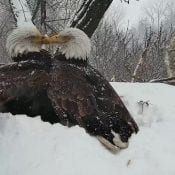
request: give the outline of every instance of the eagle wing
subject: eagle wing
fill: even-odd
[[[92,90],[91,86],[88,84],[79,71],[75,68],[68,65],[62,65],[59,67],[54,66],[53,70],[50,72],[51,76],[50,85],[48,89],[48,95],[57,113],[60,113],[62,117],[62,122],[66,122],[67,124],[67,121],[74,125],[76,124],[83,125],[82,120],[82,119],[92,115],[97,115],[97,108],[96,103]]]
[[[88,133],[92,135],[97,136],[103,144],[110,149],[114,149],[119,147],[122,148],[127,147],[128,138],[131,136],[132,131],[130,127],[126,122],[124,124],[123,120],[116,117],[111,116],[107,111],[102,110],[100,105],[97,101],[97,97],[94,88],[94,84],[90,83],[86,76],[87,76],[86,71],[80,69],[75,66],[67,64],[62,64],[58,62],[58,63],[54,65],[50,74],[51,74],[50,84],[48,90],[48,96],[52,102],[55,112],[61,116],[60,120],[63,124],[67,125],[67,123],[71,125],[75,125],[77,124],[85,128]],[[125,129],[128,135],[126,139],[122,141],[119,135],[119,129]]]
[[[38,103],[36,104],[34,99],[40,98],[38,92],[43,90],[45,87],[47,83],[48,75],[47,71],[43,68],[43,66],[38,63],[34,61],[22,61],[22,62],[7,64],[9,65],[1,65],[0,68],[0,112],[10,112],[13,114],[26,114],[30,116],[34,116],[37,115],[42,114],[40,110],[38,109],[37,105]]]
[[[113,114],[117,115],[116,116],[121,118],[131,126],[132,132],[138,133],[138,127],[136,123],[127,109],[121,99],[117,93],[106,79],[95,69],[89,65],[88,65],[86,69],[86,73],[87,75],[86,77],[90,83],[94,85],[94,92],[96,93],[97,99],[97,104],[99,104],[104,112],[105,112],[112,115]]]

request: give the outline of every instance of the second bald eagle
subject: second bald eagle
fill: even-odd
[[[52,64],[51,72],[50,87],[48,87],[48,96],[51,100],[55,111],[63,118],[60,120],[72,122],[73,124],[77,124],[83,127],[92,135],[98,136],[99,140],[109,148],[113,150],[120,148],[124,148],[128,146],[128,140],[132,133],[137,133],[138,129],[137,125],[119,97],[107,80],[96,70],[88,64],[88,58],[90,54],[91,44],[90,40],[84,32],[78,29],[74,28],[68,28],[61,32],[57,35],[50,38],[51,42],[59,44],[59,53],[54,58]]]

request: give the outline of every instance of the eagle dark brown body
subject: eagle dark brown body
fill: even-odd
[[[96,70],[88,64],[87,58],[90,53],[91,45],[90,40],[84,32],[78,29],[72,28],[65,29],[57,35],[50,37],[42,36],[36,28],[25,29],[27,30],[19,29],[14,30],[7,40],[7,49],[9,46],[9,52],[15,62],[5,66],[0,66],[0,112],[10,112],[13,114],[25,114],[32,117],[40,115],[43,121],[49,122],[53,124],[58,122],[68,126],[78,125],[84,128],[90,134],[98,137],[99,140],[108,148],[114,151],[128,147],[128,140],[132,133],[137,133],[138,129],[137,125],[119,97],[107,80]],[[41,51],[41,44],[48,44],[50,43],[56,43],[60,45],[59,49],[60,53],[53,58],[45,51]],[[31,52],[31,50],[35,50],[35,52]]]

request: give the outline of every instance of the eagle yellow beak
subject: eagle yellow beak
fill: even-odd
[[[47,36],[37,36],[33,38],[33,42],[37,44],[42,44],[40,45],[45,44],[49,44],[49,37]]]
[[[49,44],[64,44],[70,41],[72,37],[70,36],[63,36],[59,35],[56,35],[49,37],[45,40],[47,40],[46,43],[48,40]]]
[[[71,40],[72,37],[68,36],[55,35],[50,37],[46,36],[39,36],[34,39],[34,42],[38,44],[62,44],[66,43]]]

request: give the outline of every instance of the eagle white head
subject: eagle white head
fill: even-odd
[[[36,27],[32,26],[33,27],[28,27],[18,28],[14,29],[10,35],[8,37],[6,43],[6,47],[8,52],[11,57],[15,57],[19,55],[20,54],[26,54],[29,52],[40,52],[41,49],[43,44],[58,44],[59,48],[59,51],[63,54],[64,54],[67,59],[75,58],[73,59],[85,60],[90,55],[91,47],[91,42],[87,35],[82,31],[80,29],[74,28],[68,28],[62,31],[57,35],[51,36],[53,37],[48,37],[43,35],[38,31]]]
[[[91,47],[91,42],[89,38],[82,30],[75,28],[66,28],[57,35],[50,37],[50,43],[54,43],[59,45],[59,51],[63,54],[65,54],[66,59],[73,59],[71,58],[82,60],[86,60],[86,58],[90,55]]]
[[[26,54],[29,52],[40,52],[41,49],[43,44],[49,44],[49,42],[48,37],[44,36],[39,32],[35,26],[31,26],[33,27],[23,27],[14,29],[11,34],[7,37],[6,46],[8,52],[10,56],[11,57],[15,57],[19,55],[20,54]]]

